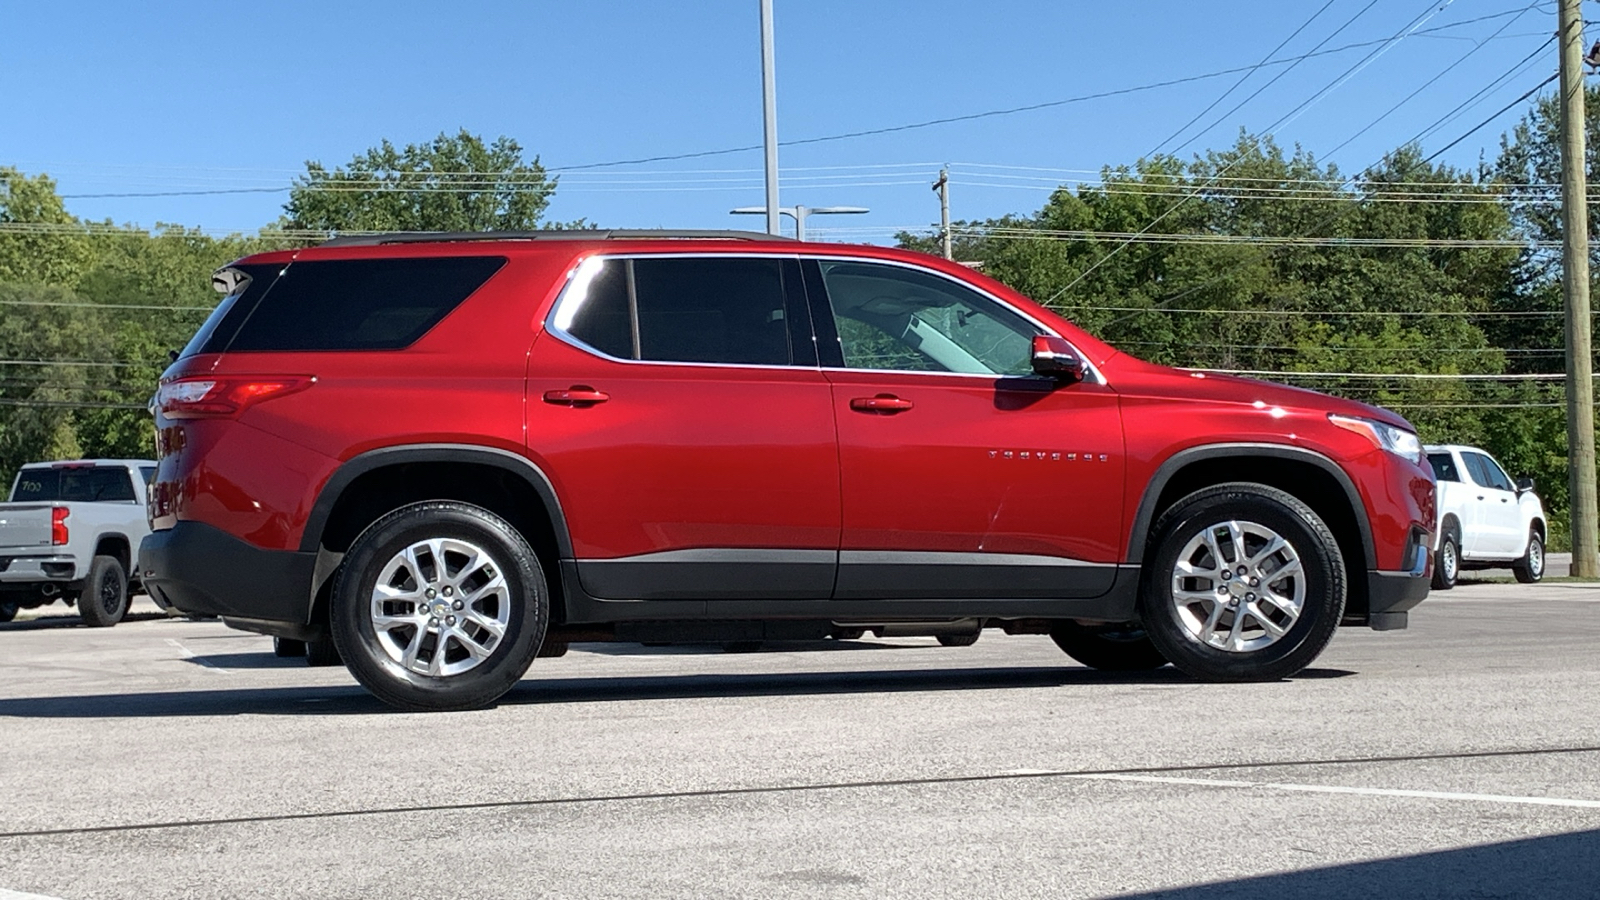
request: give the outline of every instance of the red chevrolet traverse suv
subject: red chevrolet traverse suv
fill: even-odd
[[[606,232],[366,236],[244,258],[213,276],[226,297],[163,376],[154,402],[159,462],[140,565],[158,603],[307,646],[314,659],[340,660],[383,701],[407,709],[462,709],[490,703],[513,687],[537,655],[559,655],[572,640],[751,642],[846,635],[870,628],[971,639],[983,628],[1050,635],[1076,661],[1111,671],[1173,666],[1203,680],[1277,680],[1307,667],[1341,624],[1399,629],[1429,589],[1434,480],[1412,426],[1390,411],[1286,386],[1157,366],[1126,356],[994,280],[943,259],[877,247],[809,244],[736,232]]]

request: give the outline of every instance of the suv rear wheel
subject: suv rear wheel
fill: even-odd
[[[1320,517],[1296,497],[1264,485],[1236,482],[1205,489],[1183,499],[1162,515],[1153,531],[1155,537],[1141,589],[1141,617],[1156,648],[1179,669],[1206,681],[1266,681],[1288,677],[1307,666],[1325,649],[1343,613],[1347,590],[1343,557],[1335,538]]]
[[[433,501],[405,506],[379,519],[358,537],[344,560],[332,599],[331,620],[334,643],[354,676],[377,697],[397,708],[420,711],[469,709],[487,705],[506,693],[524,674],[544,640],[550,612],[546,580],[534,551],[512,525],[485,509],[459,502]]]

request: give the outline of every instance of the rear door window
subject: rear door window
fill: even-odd
[[[127,470],[119,467],[72,466],[46,469],[25,469],[19,474],[11,500],[18,502],[131,502],[136,500],[131,479]]]
[[[1433,453],[1428,455],[1428,459],[1433,469],[1437,481],[1460,482],[1460,476],[1454,461],[1450,453]]]
[[[289,264],[274,278],[256,277],[222,315],[202,329],[198,352],[238,352],[402,349],[414,343],[505,265],[505,257],[443,257],[429,258],[300,261]]]
[[[797,261],[785,258],[737,257],[649,257],[604,260],[579,296],[566,297],[554,318],[555,326],[590,348],[612,357],[641,361],[775,366],[816,365]]]

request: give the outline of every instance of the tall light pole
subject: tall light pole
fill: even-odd
[[[871,212],[868,208],[848,206],[838,206],[813,208],[800,205],[789,207],[774,207],[770,205],[765,207],[741,207],[730,210],[730,214],[766,214],[770,221],[775,220],[779,214],[788,215],[796,221],[796,239],[805,241],[805,222],[808,216],[815,214],[861,214]],[[769,233],[778,234],[777,230],[769,228]]]
[[[777,131],[775,102],[775,74],[772,0],[760,0],[760,15],[762,47],[762,68],[765,168],[765,204],[768,234],[780,234],[777,149]]]
[[[1568,437],[1572,575],[1592,577],[1600,573],[1600,555],[1597,551],[1597,510],[1591,306],[1587,224],[1585,79],[1583,74],[1582,19],[1579,0],[1560,0],[1559,13],[1563,231],[1563,285],[1566,333],[1566,398]]]

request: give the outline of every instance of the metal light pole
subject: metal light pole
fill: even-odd
[[[796,238],[801,241],[805,241],[805,222],[808,216],[815,214],[861,214],[870,212],[869,208],[846,206],[838,206],[813,208],[800,205],[789,207],[774,207],[769,205],[765,207],[741,207],[730,210],[730,214],[766,214],[770,222],[777,219],[779,214],[788,215],[796,221]],[[778,230],[769,227],[769,233],[777,234]]]
[[[765,208],[767,212],[767,233],[775,235],[780,233],[777,148],[777,129],[775,103],[775,74],[772,0],[760,0],[760,20],[761,24],[764,137],[765,155]]]
[[[1559,11],[1563,232],[1563,282],[1566,334],[1566,401],[1568,422],[1572,575],[1592,577],[1600,573],[1600,556],[1597,552],[1597,510],[1591,306],[1587,224],[1588,220],[1585,137],[1586,123],[1582,36],[1583,23],[1579,0],[1561,0]]]

